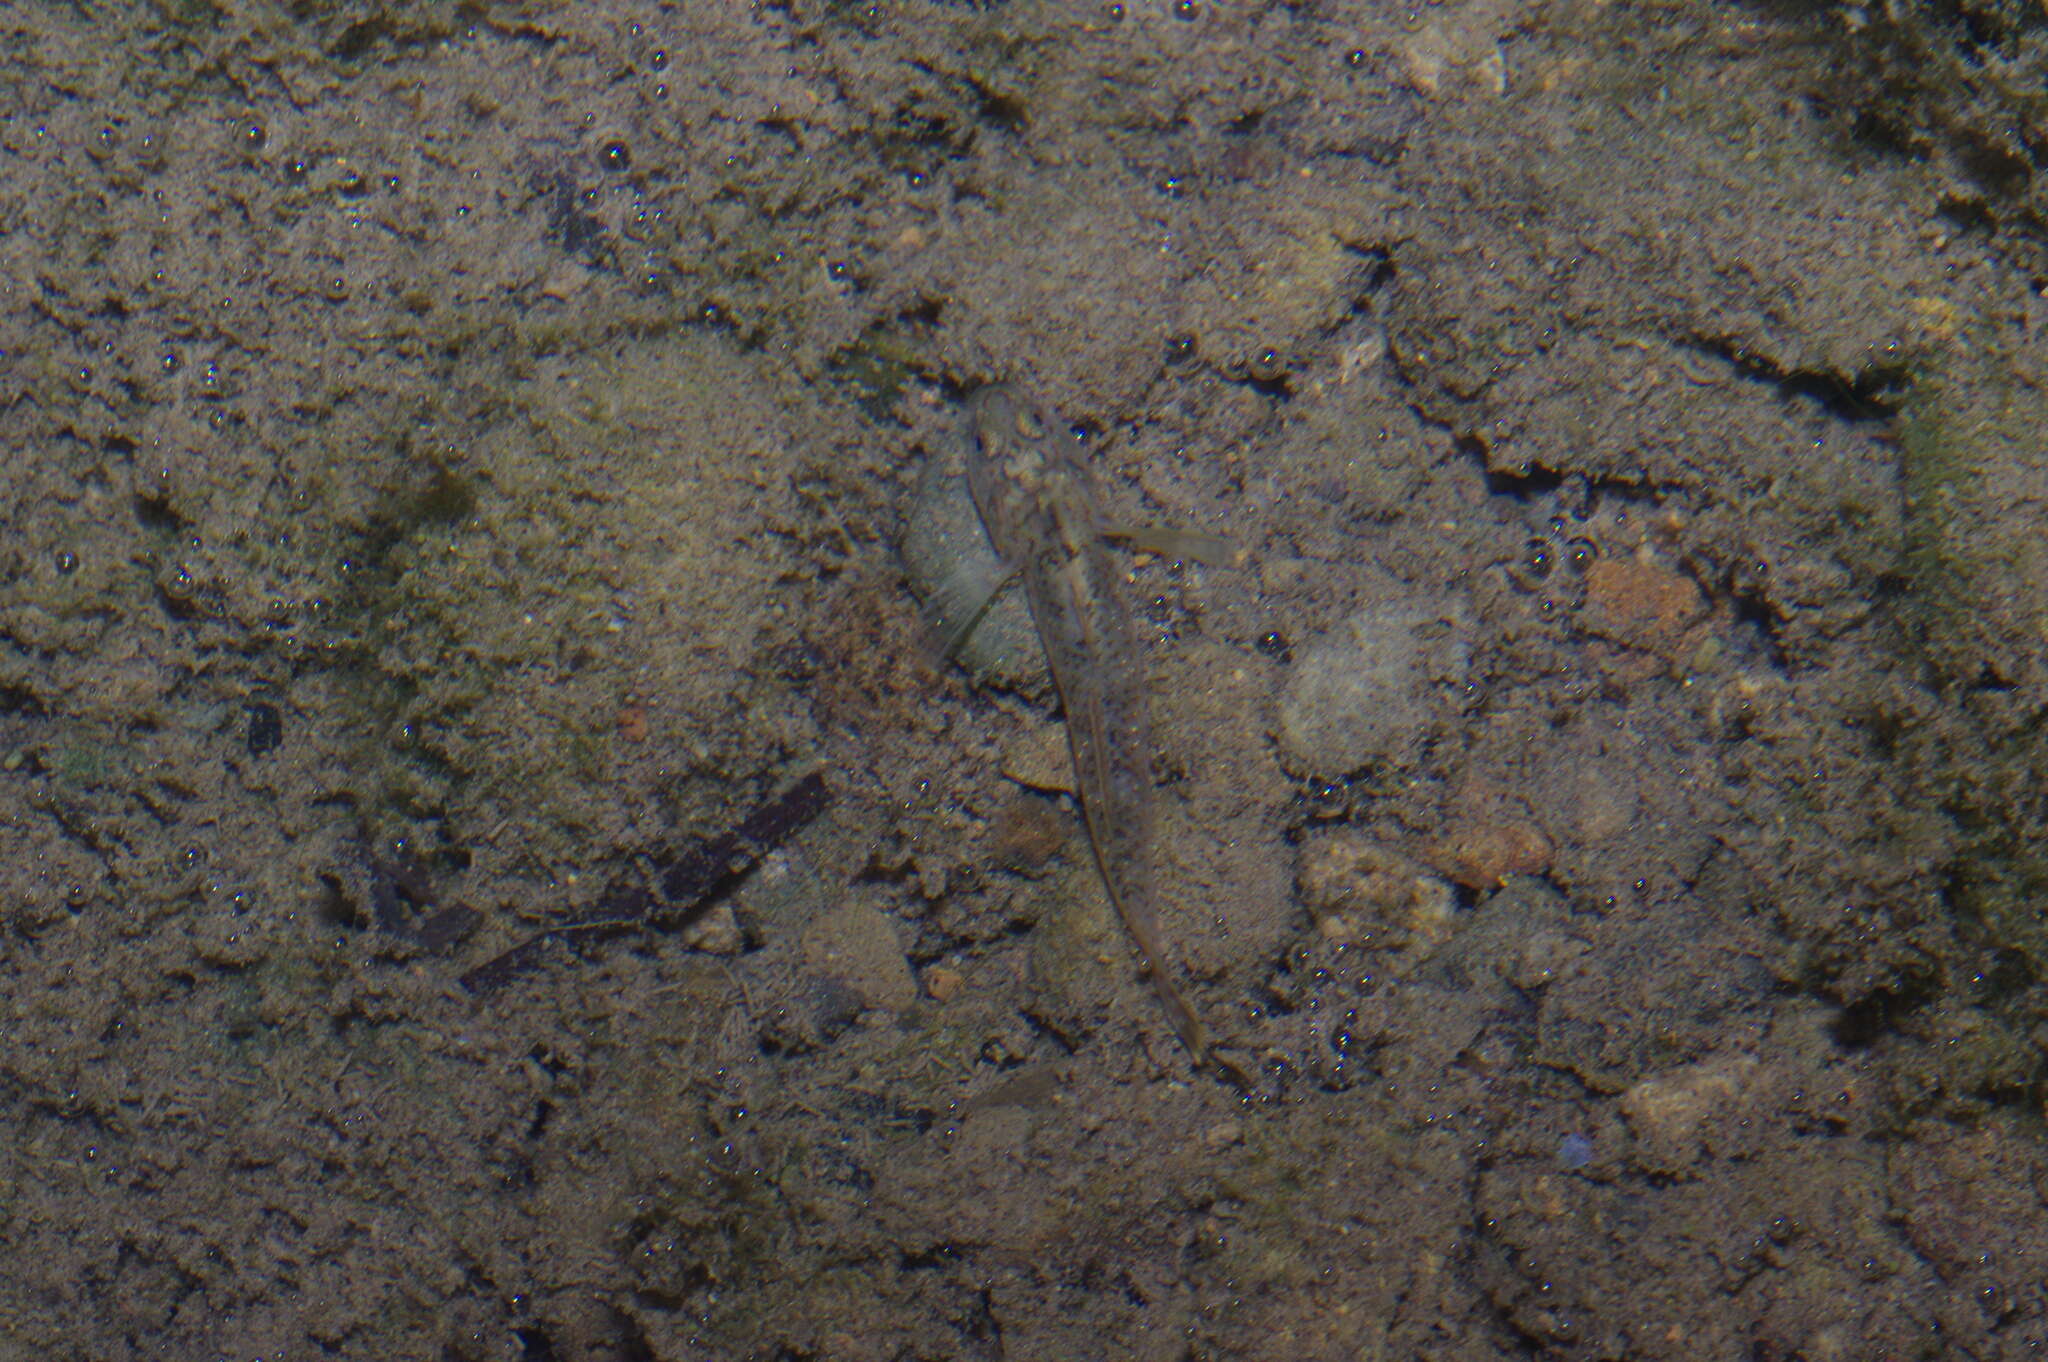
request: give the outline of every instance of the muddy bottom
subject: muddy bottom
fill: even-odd
[[[2039,19],[1474,0],[1413,10],[1335,4],[409,5],[357,1],[274,10],[203,3],[0,16],[0,1358],[921,1359],[1999,1359],[2048,1350],[2048,859],[2048,554],[2048,351],[2037,196]],[[1048,671],[1028,604],[992,556],[962,473],[965,401],[993,381],[1046,406],[1045,436],[1091,488],[1036,536],[1038,583],[1089,581]],[[1103,872],[1148,886],[1170,980],[1217,1044],[1191,1053],[1146,976]],[[1077,799],[1114,785],[1117,807],[1091,831]]]

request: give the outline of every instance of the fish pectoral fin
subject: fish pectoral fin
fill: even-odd
[[[943,589],[925,602],[924,613],[928,630],[941,640],[940,656],[948,660],[954,660],[968,639],[985,619],[996,601],[1017,576],[1016,569],[1006,566],[997,574],[958,574],[946,582]]]
[[[1155,971],[1153,980],[1174,1032],[1196,1067],[1209,1069],[1246,1094],[1257,1090],[1257,1078],[1254,1072],[1226,1051],[1231,1042],[1213,1033],[1177,988]]]
[[[1190,560],[1215,568],[1241,568],[1249,561],[1249,553],[1228,536],[1167,526],[1136,525],[1132,526],[1105,526],[1101,532],[1104,538],[1115,540],[1132,548],[1176,560]]]
[[[1202,1057],[1217,1073],[1242,1093],[1255,1093],[1258,1089],[1258,1079],[1255,1072],[1224,1051],[1222,1040],[1213,1040]]]

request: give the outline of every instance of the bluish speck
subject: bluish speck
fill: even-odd
[[[1557,1155],[1560,1166],[1568,1170],[1576,1170],[1584,1167],[1593,1159],[1594,1147],[1591,1139],[1580,1133],[1574,1132],[1564,1136],[1560,1142]]]

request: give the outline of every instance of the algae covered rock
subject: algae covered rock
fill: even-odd
[[[1463,605],[1453,599],[1416,596],[1368,606],[1302,648],[1279,702],[1279,744],[1283,765],[1299,776],[1336,777],[1373,767],[1405,765],[1418,756],[1426,739],[1456,716],[1470,661],[1469,620]]]

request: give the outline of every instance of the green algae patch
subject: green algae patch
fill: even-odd
[[[1955,427],[1962,415],[1946,397],[1947,385],[1934,378],[1917,387],[1901,422],[1901,492],[1906,510],[1900,567],[1914,595],[1910,610],[1919,626],[1931,631],[1925,640],[1930,662],[1945,670],[1967,638],[1968,592],[1976,567],[1957,537],[1959,499],[1967,505],[1975,474],[1965,442]]]
[[[1946,891],[1947,905],[1980,934],[1986,945],[2037,978],[2048,974],[2048,921],[2039,908],[2048,886],[2048,858],[2038,850],[2048,832],[2035,793],[2048,775],[2048,745],[2040,731],[2041,696],[2048,685],[2048,547],[2040,534],[2039,508],[2048,504],[2048,472],[2039,455],[2041,432],[2048,427],[2048,394],[2027,379],[1990,324],[1959,325],[1953,308],[1922,309],[1941,324],[1941,338],[1920,368],[1900,426],[1900,482],[1905,521],[1900,571],[1907,588],[1898,610],[1902,645],[1956,708],[1938,724],[1911,729],[1906,740],[1918,796],[1937,802],[1956,831]]]
[[[2036,517],[2014,511],[2048,504],[2048,474],[2038,459],[2039,432],[2048,427],[2048,395],[2020,380],[1985,326],[1934,352],[1919,372],[1901,424],[1901,491],[1904,507],[1902,570],[1909,592],[1904,608],[1911,638],[1936,676],[1952,682],[2039,686],[2048,680],[2048,559]]]

